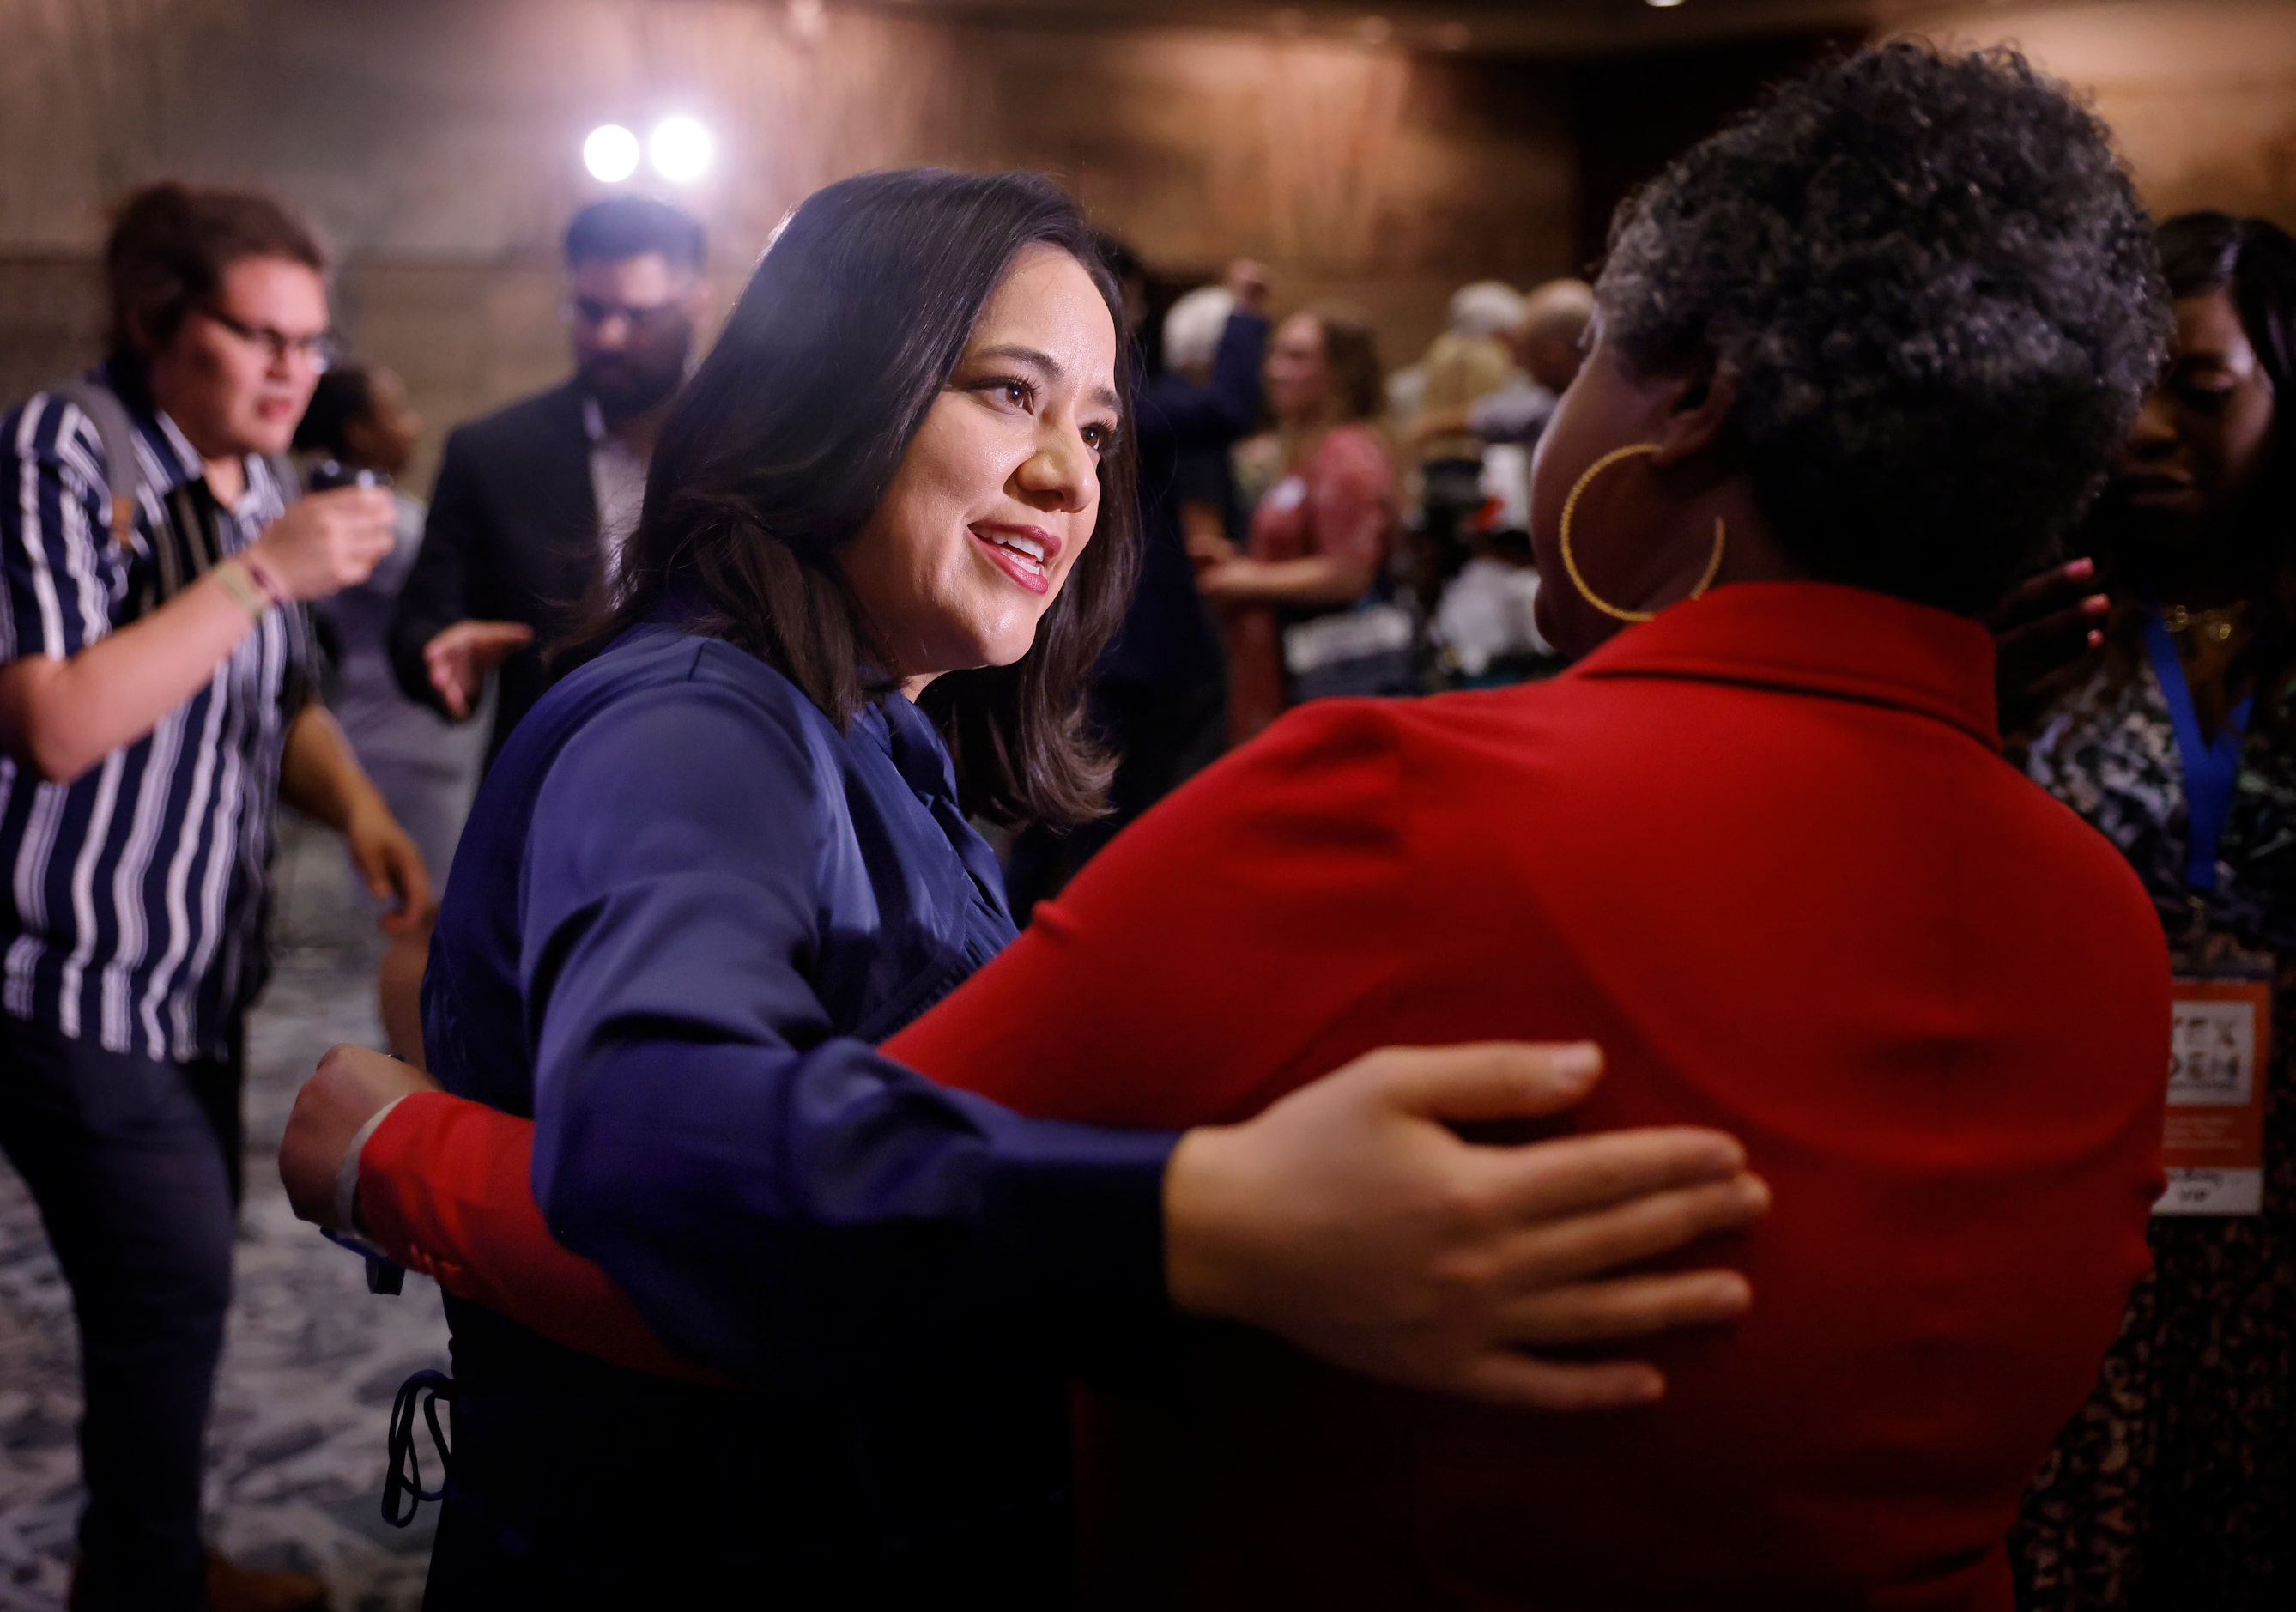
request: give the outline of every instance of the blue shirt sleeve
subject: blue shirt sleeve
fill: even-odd
[[[675,1348],[730,1375],[790,1385],[885,1368],[887,1351],[919,1357],[991,1334],[1089,1377],[1155,1372],[1169,1317],[1162,1286],[1161,1179],[1174,1138],[1027,1120],[975,1097],[946,1090],[832,1029],[808,977],[822,924],[814,868],[826,841],[830,777],[791,716],[732,686],[690,682],[635,695],[588,723],[558,757],[533,818],[523,873],[521,971],[536,1058],[534,1188],[555,1236],[605,1268]]]

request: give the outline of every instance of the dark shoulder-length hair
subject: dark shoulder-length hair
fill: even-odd
[[[690,630],[724,638],[774,665],[840,726],[893,686],[890,666],[838,557],[886,494],[912,439],[955,368],[984,305],[1018,253],[1038,243],[1070,252],[1090,273],[1121,333],[1121,300],[1075,203],[1037,175],[914,169],[857,176],[814,193],[787,218],[664,424],[652,457],[640,522],[622,551],[619,588],[560,656],[561,665],[590,657],[632,625],[668,616]],[[1082,703],[1087,674],[1121,619],[1138,561],[1128,362],[1119,362],[1125,426],[1101,465],[1097,529],[1039,626],[1033,648],[1014,665],[952,672],[935,679],[920,703],[948,742],[964,806],[1004,823],[1077,823],[1101,812],[1112,761],[1088,733]]]
[[[2296,239],[2268,220],[2202,210],[2171,217],[2158,226],[2158,245],[2169,294],[2180,300],[2221,292],[2228,297],[2275,395],[2274,418],[2266,468],[2254,506],[2240,511],[2241,530],[2228,535],[2244,547],[2240,557],[2252,588],[2250,639],[2234,661],[2234,676],[2253,675],[2260,693],[2256,726],[2284,738],[2296,727]],[[2134,677],[2141,662],[2144,602],[2131,598],[2116,615],[2112,641],[2123,675]]]

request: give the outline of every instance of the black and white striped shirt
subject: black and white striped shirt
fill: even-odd
[[[287,725],[309,696],[310,637],[307,612],[274,608],[217,668],[207,687],[72,785],[47,784],[0,757],[0,1009],[113,1051],[179,1062],[226,1056],[238,1019],[267,975],[264,940],[275,795]],[[207,489],[201,458],[172,421],[130,402],[142,463],[142,499],[131,549],[115,543],[106,522],[111,495],[98,431],[77,407],[41,393],[0,419],[0,662],[37,655],[62,659],[158,608],[222,557],[242,550],[284,506],[284,492],[263,459],[247,459],[247,491],[235,508],[224,508]]]

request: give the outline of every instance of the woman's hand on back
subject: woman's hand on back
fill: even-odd
[[[1746,1279],[1729,1271],[1609,1275],[1761,1217],[1769,1197],[1733,1138],[1691,1128],[1614,1131],[1504,1147],[1468,1142],[1450,1127],[1549,1115],[1580,1101],[1601,1071],[1595,1048],[1493,1045],[1374,1051],[1235,1127],[1200,1128],[1185,1135],[1166,1174],[1167,1268],[1173,1300],[1185,1312],[1251,1323],[1338,1364],[1407,1386],[1548,1410],[1592,1410],[1647,1402],[1663,1394],[1663,1377],[1646,1362],[1542,1360],[1529,1350],[1636,1337],[1739,1317],[1751,1302]]]
[[[1529,1351],[1628,1339],[1737,1318],[1751,1302],[1746,1279],[1727,1270],[1611,1275],[1760,1217],[1769,1199],[1733,1139],[1690,1128],[1617,1131],[1504,1147],[1464,1141],[1449,1127],[1547,1115],[1580,1101],[1600,1070],[1594,1049],[1493,1045],[1375,1051],[1284,1098],[1243,1125],[1193,1129],[1182,1139],[1166,1175],[1167,1271],[1173,1301],[1182,1311],[1256,1325],[1336,1363],[1403,1385],[1540,1410],[1593,1410],[1650,1402],[1664,1392],[1661,1374],[1645,1362],[1544,1360]],[[281,1146],[280,1168],[297,1214],[324,1226],[338,1221],[337,1178],[358,1131],[394,1098],[437,1088],[413,1067],[362,1047],[334,1047],[299,1092]]]

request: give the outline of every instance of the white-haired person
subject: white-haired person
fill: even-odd
[[[1433,341],[1420,362],[1417,401],[1409,421],[1394,421],[1406,462],[1417,469],[1413,577],[1424,599],[1431,599],[1466,559],[1462,528],[1482,502],[1482,442],[1466,428],[1468,411],[1515,380],[1515,359],[1505,338],[1521,319],[1525,305],[1521,293],[1501,281],[1479,281],[1459,288],[1450,300],[1446,330]]]
[[[1594,292],[1584,280],[1566,277],[1539,284],[1523,299],[1521,316],[1505,335],[1519,370],[1508,383],[1478,399],[1461,413],[1460,425],[1483,445],[1511,444],[1531,448],[1580,368],[1586,334],[1595,311]]]
[[[1520,369],[1505,385],[1440,419],[1423,417],[1422,429],[1465,432],[1480,445],[1483,506],[1461,535],[1466,559],[1443,588],[1431,613],[1430,632],[1444,674],[1470,687],[1515,680],[1554,669],[1554,650],[1536,628],[1532,608],[1539,586],[1525,534],[1531,453],[1580,366],[1595,303],[1593,288],[1579,279],[1545,282],[1522,298],[1521,316],[1505,337]]]
[[[1176,457],[1167,500],[1176,518],[1185,550],[1195,564],[1210,564],[1234,556],[1244,526],[1230,442],[1217,446],[1183,445]],[[1225,284],[1199,286],[1178,298],[1165,317],[1160,338],[1164,374],[1197,388],[1213,385],[1217,361],[1239,305],[1233,292]]]

